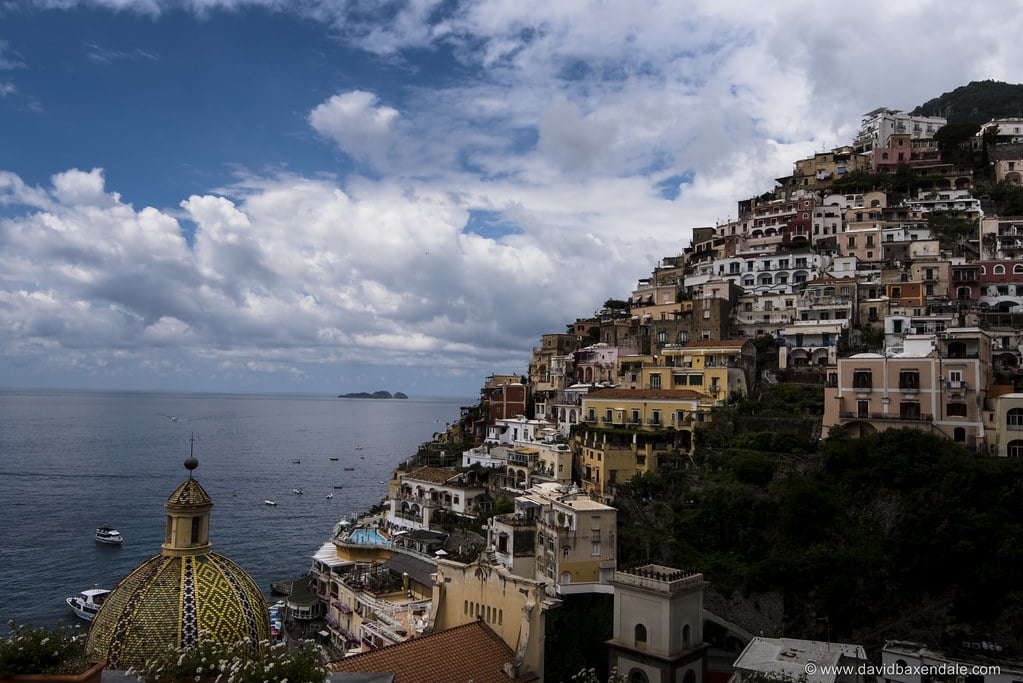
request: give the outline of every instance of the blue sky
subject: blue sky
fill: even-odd
[[[881,105],[906,109],[976,78],[1021,82],[1020,3],[867,2],[848,8],[812,2],[518,2],[193,0],[189,2],[44,0],[0,5],[0,387],[103,388],[336,393],[384,388],[419,395],[471,396],[488,373],[524,372],[532,345],[611,297],[622,298],[661,259],[685,248],[692,228],[735,216],[735,201],[765,191],[801,156],[850,141],[862,113]]]

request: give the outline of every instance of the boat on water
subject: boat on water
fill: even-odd
[[[327,499],[331,499],[335,496],[334,495],[333,493],[329,493],[325,495]]]
[[[81,618],[88,621],[92,621],[94,617],[111,591],[107,589],[88,589],[75,596],[67,597],[65,600],[67,604],[76,615]]]
[[[277,504],[278,503],[274,500],[270,499],[265,499],[263,504],[270,506],[276,506]]]
[[[337,461],[340,459],[336,457],[330,457],[332,458],[328,458],[332,461]]]
[[[346,471],[354,471],[355,468],[350,466],[348,466],[343,468]]]
[[[294,460],[293,459],[292,464],[299,464],[302,462],[299,460]]]
[[[343,489],[343,486],[336,485],[332,487],[335,489]]]
[[[111,544],[120,544],[123,542],[123,538],[119,531],[109,526],[103,526],[96,529],[95,540],[102,543]]]
[[[301,488],[296,488],[291,491],[295,494],[303,494],[303,492]]]

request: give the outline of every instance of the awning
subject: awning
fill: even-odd
[[[330,567],[334,567],[354,564],[354,562],[337,557],[337,547],[331,542],[326,542],[312,557],[315,561],[320,562]]]

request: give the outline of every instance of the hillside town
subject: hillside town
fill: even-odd
[[[292,618],[322,623],[321,638],[344,657],[332,664],[335,672],[415,672],[425,681],[430,667],[451,667],[460,650],[476,652],[472,680],[552,680],[544,653],[552,616],[577,596],[607,596],[613,614],[598,666],[634,681],[803,680],[929,681],[928,666],[978,667],[965,680],[1012,680],[1023,677],[1023,662],[1008,645],[989,641],[915,642],[891,631],[870,659],[861,644],[830,642],[830,624],[820,624],[828,638],[796,639],[716,614],[703,603],[708,583],[700,569],[651,561],[619,562],[618,490],[635,476],[687,467],[720,409],[784,379],[823,389],[822,414],[811,416],[813,439],[861,438],[901,427],[939,436],[982,457],[1015,458],[1023,454],[1023,217],[1001,214],[993,187],[1011,195],[1023,174],[1023,119],[996,119],[953,139],[945,119],[881,108],[866,114],[854,141],[797,161],[770,193],[737,202],[737,218],[692,229],[692,242],[660,260],[626,298],[608,300],[598,312],[541,337],[524,374],[489,376],[477,405],[463,408],[461,418],[394,471],[383,505],[353,523],[340,523],[314,557],[311,573],[289,597]]]

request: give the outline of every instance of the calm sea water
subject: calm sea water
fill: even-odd
[[[305,574],[315,551],[329,538],[335,522],[365,511],[383,498],[391,469],[453,420],[466,400],[362,400],[312,396],[0,391],[0,632],[9,620],[50,625],[61,619],[76,623],[63,598],[91,587],[109,588],[145,559],[159,552],[163,541],[166,498],[189,475],[183,466],[192,433],[199,466],[194,474],[214,501],[210,534],[214,549],[237,561],[269,593],[270,582]],[[121,547],[95,543],[94,530],[105,523],[118,528],[126,539]],[[278,501],[276,508],[263,504],[264,498]]]

